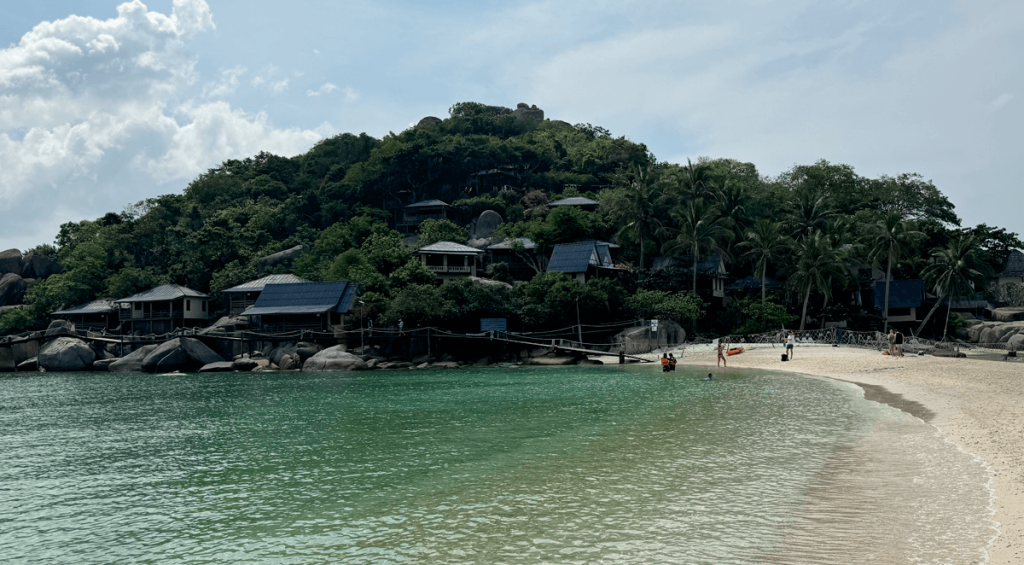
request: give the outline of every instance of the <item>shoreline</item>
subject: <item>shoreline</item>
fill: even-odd
[[[855,384],[864,390],[865,399],[880,402],[900,409],[935,427],[945,440],[980,460],[992,470],[991,486],[994,492],[992,507],[999,531],[989,546],[989,564],[1021,563],[1024,559],[1024,407],[1024,363],[921,356],[888,357],[875,350],[824,346],[797,346],[793,360],[783,363],[779,356],[786,350],[769,344],[751,346],[743,353],[728,358],[729,368],[716,368],[716,352],[687,349],[678,364],[704,367],[721,372],[737,369],[758,369],[817,376]]]

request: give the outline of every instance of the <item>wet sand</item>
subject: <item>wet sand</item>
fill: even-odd
[[[1024,362],[1008,362],[923,356],[889,357],[875,350],[821,346],[798,346],[791,361],[783,363],[780,358],[785,349],[779,346],[757,345],[738,355],[728,358],[728,368],[714,368],[717,372],[732,369],[764,369],[822,376],[858,384],[864,389],[866,398],[897,407],[936,426],[946,439],[981,459],[993,468],[995,494],[994,509],[1000,532],[990,548],[990,564],[1024,564]],[[706,346],[686,350],[680,364],[715,366],[716,353]]]

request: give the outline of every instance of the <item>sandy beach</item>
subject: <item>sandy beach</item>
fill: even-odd
[[[792,362],[781,362],[780,357],[784,350],[781,346],[758,345],[728,359],[728,368],[713,368],[716,372],[732,369],[763,369],[822,376],[864,385],[866,398],[896,406],[936,426],[947,439],[989,464],[994,472],[995,518],[999,523],[1000,533],[990,548],[990,564],[1024,563],[1024,362],[1008,362],[926,356],[888,357],[875,350],[821,346],[797,346]],[[686,350],[680,364],[715,366],[716,353],[705,346]]]

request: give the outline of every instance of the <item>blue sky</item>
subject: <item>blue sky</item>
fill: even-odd
[[[317,139],[345,131],[379,136],[403,129],[427,115],[444,117],[452,103],[469,100],[514,107],[519,101],[539,105],[550,119],[592,123],[647,145],[660,160],[680,162],[700,156],[727,157],[752,162],[767,176],[820,159],[851,164],[863,176],[920,172],[949,196],[967,225],[984,222],[1024,234],[1023,195],[1017,164],[1024,148],[1021,57],[1024,47],[1024,3],[1010,1],[928,2],[839,1],[661,2],[542,1],[530,2],[347,2],[296,0],[286,3],[231,0],[6,2],[0,30],[0,249],[51,242],[61,222],[95,218],[147,197],[182,190],[195,175],[225,160],[266,150],[289,156],[306,151]]]

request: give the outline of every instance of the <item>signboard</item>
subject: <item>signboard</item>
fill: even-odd
[[[496,331],[500,331],[504,332],[507,331],[507,318],[480,318],[480,332]]]
[[[650,320],[651,331],[653,332],[657,332],[658,328],[658,321],[657,319],[654,319]]]

